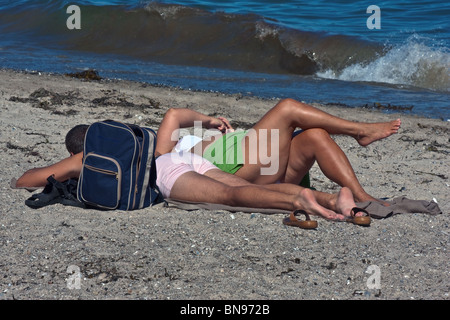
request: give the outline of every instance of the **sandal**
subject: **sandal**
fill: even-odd
[[[311,220],[310,219],[309,215],[306,211],[302,210],[296,210],[292,212],[291,212],[290,216],[283,219],[283,224],[289,226],[293,226],[298,227],[304,229],[313,229],[317,228],[318,224],[317,221]],[[304,214],[306,220],[303,221],[298,219],[295,216],[298,214]]]
[[[45,187],[41,193],[34,194],[25,201],[25,204],[30,207],[34,209],[40,208],[49,205],[57,203],[60,195],[59,191],[55,188],[53,188],[53,184],[49,183],[45,186]]]
[[[77,183],[76,180],[70,179],[63,182],[58,182],[53,176],[47,178],[48,182],[44,189],[41,193],[34,194],[24,202],[26,205],[34,209],[41,208],[45,206],[54,204],[59,203],[65,205],[80,207],[85,207],[85,205],[77,199],[76,194]]]
[[[371,218],[369,212],[364,209],[356,207],[353,207],[351,211],[351,217],[347,218],[346,221],[357,225],[364,226],[369,226],[371,223]],[[358,213],[361,212],[365,213],[365,216],[356,216],[357,212]]]

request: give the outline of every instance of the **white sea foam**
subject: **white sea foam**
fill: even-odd
[[[393,47],[384,55],[369,63],[363,64],[360,63],[351,65],[340,71],[328,70],[317,73],[317,76],[329,79],[337,79],[347,81],[356,81],[375,82],[413,86],[439,91],[450,92],[450,53],[448,48],[442,47],[437,48],[427,45],[425,41],[416,36],[411,36],[404,44]]]

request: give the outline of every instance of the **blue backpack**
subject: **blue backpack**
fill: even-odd
[[[156,184],[156,170],[154,153],[156,144],[156,134],[152,129],[123,123],[111,120],[106,120],[91,124],[86,133],[84,147],[83,163],[77,189],[77,198],[88,206],[101,209],[135,210],[150,206],[156,203],[159,199]]]

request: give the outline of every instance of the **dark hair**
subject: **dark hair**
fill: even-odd
[[[65,140],[66,147],[69,152],[75,154],[79,153],[83,151],[84,144],[84,140],[86,133],[87,130],[89,126],[87,125],[82,124],[74,127],[67,133]]]

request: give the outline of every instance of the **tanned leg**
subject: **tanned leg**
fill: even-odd
[[[297,127],[302,129],[321,128],[325,130],[331,135],[335,134],[348,135],[356,139],[361,146],[366,146],[375,141],[386,138],[393,134],[397,133],[401,125],[401,120],[397,119],[392,121],[375,123],[359,122],[349,121],[329,114],[307,104],[291,99],[286,99],[281,101],[275,108],[278,110],[285,109],[289,111],[290,117]]]
[[[245,163],[243,167],[237,171],[236,175],[256,184],[269,184],[281,180],[297,184],[316,160],[326,176],[340,185],[350,188],[358,202],[376,199],[366,193],[360,184],[346,156],[336,143],[331,139],[330,134],[346,134],[354,137],[362,145],[366,145],[397,132],[400,126],[400,120],[373,124],[352,122],[328,114],[318,109],[291,99],[286,99],[277,104],[273,109],[269,110],[253,128],[244,142]],[[271,150],[273,142],[270,138],[275,130],[278,136],[277,163],[278,170],[275,174],[269,175],[262,174],[261,168],[268,167],[261,162],[253,163],[249,162],[249,155],[254,154],[256,149],[251,147],[262,139],[266,139],[267,150]],[[306,130],[292,140],[292,133],[298,126]],[[268,132],[267,137],[262,136],[263,131]]]
[[[311,167],[316,160],[324,175],[341,186],[349,188],[358,202],[376,200],[363,189],[346,155],[334,141],[327,132],[321,129],[309,129],[296,136],[292,141],[290,152],[290,159],[286,171],[284,182],[298,184]]]
[[[206,173],[211,176],[201,175],[195,172],[187,172],[180,176],[175,183],[171,191],[170,197],[174,199],[183,201],[206,202],[223,204],[233,206],[290,210],[302,209],[313,215],[317,215],[330,220],[342,220],[345,218],[343,214],[337,213],[318,204],[314,196],[309,189],[304,189],[305,193],[293,194],[285,193],[269,189],[264,186],[249,184],[238,186],[230,186],[221,182],[220,176],[225,173],[218,170],[211,170]],[[197,188],[192,188],[193,184]],[[215,180],[215,178],[219,178],[220,180]],[[213,175],[210,173],[214,171]]]
[[[307,189],[297,184],[285,183],[277,183],[273,184],[260,185],[269,190],[296,196],[301,196],[305,211],[317,204],[327,209],[334,211],[338,209],[336,205],[339,193],[332,194],[326,193],[320,191]],[[231,186],[240,186],[251,185],[251,183],[235,175],[225,173],[220,170],[209,170],[205,175],[224,184]],[[314,201],[310,200],[314,197]]]

